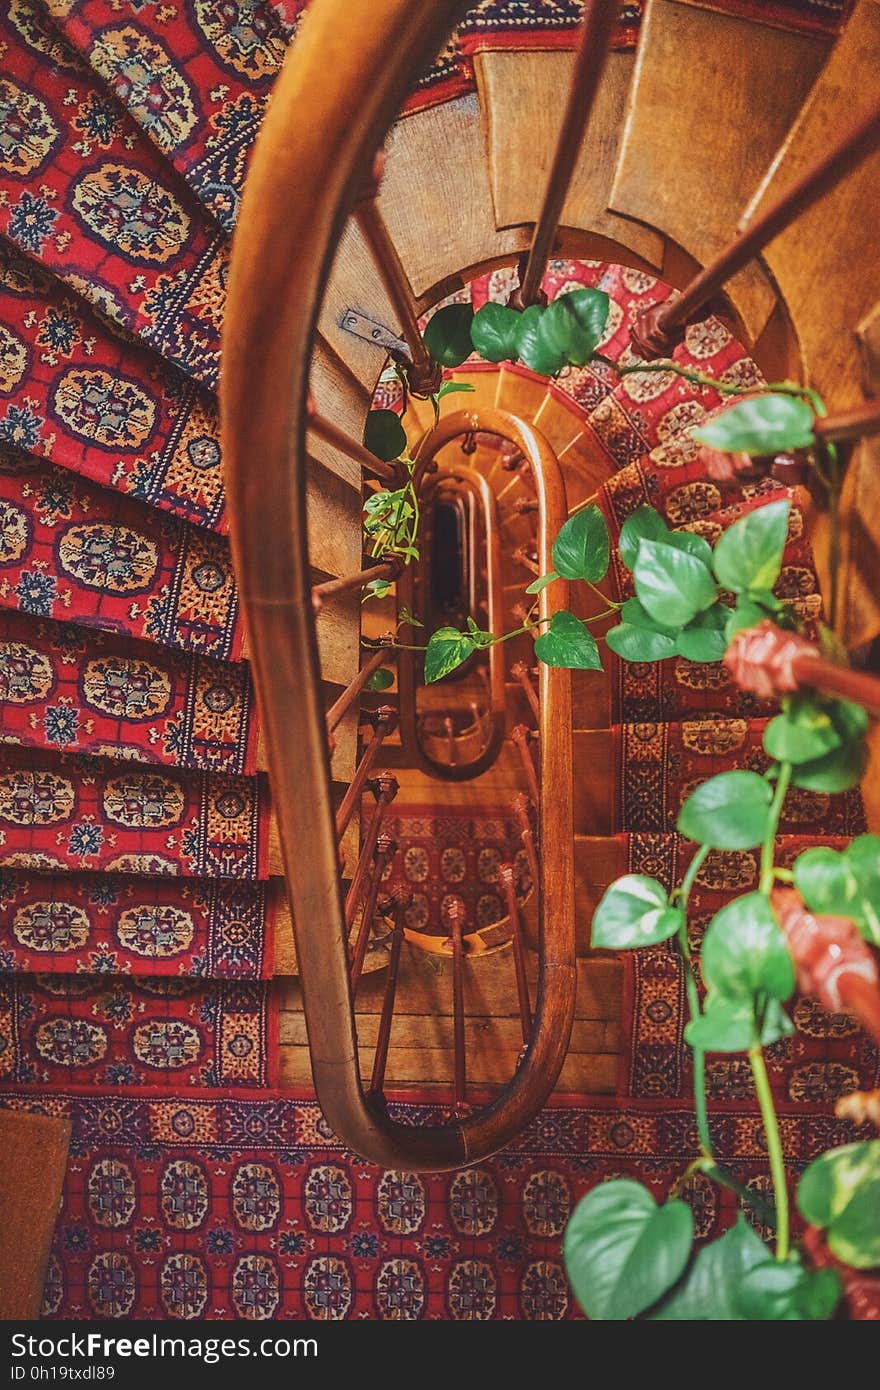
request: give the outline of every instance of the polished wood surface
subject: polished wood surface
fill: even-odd
[[[475,54],[474,65],[485,129],[488,168],[495,219],[499,227],[512,227],[536,221],[560,126],[561,109],[559,95],[569,88],[576,59],[572,51],[524,52],[497,50]],[[613,239],[619,247],[619,258],[660,266],[663,255],[663,238],[656,230],[607,210],[623,127],[627,95],[634,62],[633,53],[610,53],[559,221],[566,227],[582,229]]]
[[[709,264],[726,243],[748,197],[754,192],[820,69],[831,41],[673,0],[650,0],[644,13],[620,157],[610,197],[610,208],[666,231],[702,265]],[[772,282],[761,267],[754,264],[743,269],[727,286],[727,292],[753,341],[765,326],[776,301]]]

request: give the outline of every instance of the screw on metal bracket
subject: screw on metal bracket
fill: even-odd
[[[407,344],[389,328],[355,309],[349,308],[344,311],[340,321],[340,327],[352,335],[392,352],[407,353]]]

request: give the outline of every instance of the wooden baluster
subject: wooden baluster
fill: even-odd
[[[510,862],[500,866],[498,872],[505,900],[507,913],[511,928],[512,944],[522,1037],[525,1045],[530,1041],[532,1027],[532,1016],[522,926],[516,894],[516,878],[514,866]]]
[[[393,463],[382,461],[362,444],[316,410],[310,399],[307,410],[307,428],[325,442],[359,464],[363,470],[391,483],[397,483],[400,471]]]
[[[532,804],[528,797],[523,793],[519,793],[513,800],[513,810],[520,829],[520,836],[527,858],[535,892],[540,892],[540,868],[532,825],[530,811]]]
[[[364,589],[372,580],[382,579],[393,581],[398,577],[403,567],[403,559],[398,556],[391,556],[387,560],[349,576],[331,579],[314,586],[311,591],[312,602],[315,613],[319,612],[327,599],[356,590]]]
[[[525,545],[521,545],[512,551],[511,558],[537,577],[540,577],[540,567],[532,557],[529,552],[529,546]]]
[[[580,152],[620,9],[620,0],[589,0],[566,107],[546,188],[543,204],[535,226],[519,289],[510,302],[521,310],[537,301],[547,261],[553,252],[557,231],[577,158]]]
[[[359,227],[369,247],[400,324],[402,337],[406,341],[410,356],[407,371],[410,387],[420,394],[429,394],[438,390],[442,380],[442,369],[432,359],[424,343],[418,321],[418,310],[409,280],[377,204],[376,198],[384,164],[384,154],[380,153],[376,158],[370,183],[354,210]]]
[[[505,456],[501,462],[501,467],[503,471],[510,472],[514,472],[521,468],[526,461],[523,454],[518,450]]]
[[[534,481],[530,464],[526,461],[521,461],[517,468],[511,471],[512,477],[497,491],[497,500],[499,504],[504,501],[508,493],[519,486],[523,486],[533,489]]]
[[[397,712],[391,706],[383,706],[374,715],[370,714],[365,717],[365,723],[373,726],[373,736],[364,753],[336,814],[335,823],[337,840],[341,839],[361,796],[368,777],[376,763],[384,738],[390,734],[397,725]]]
[[[763,250],[766,245],[880,145],[880,105],[878,101],[868,115],[835,144],[780,197],[763,212],[742,224],[727,246],[693,279],[680,295],[648,309],[638,317],[631,331],[632,340],[640,355],[647,357],[663,355],[670,349],[683,325],[719,291],[730,278]]]
[[[536,769],[530,750],[529,744],[534,732],[521,723],[512,730],[511,737],[517,748],[525,773],[530,795],[535,806],[540,805],[540,800]]]
[[[463,1113],[466,1103],[467,1078],[466,1073],[464,983],[464,952],[463,931],[465,912],[464,905],[460,899],[454,897],[446,908],[444,914],[452,945],[453,989],[454,1111],[457,1116]]]
[[[347,713],[366,686],[372,676],[382,665],[386,659],[393,656],[395,649],[390,643],[377,649],[325,714],[328,732],[332,738],[332,733]]]
[[[363,968],[367,948],[375,917],[377,901],[384,872],[398,846],[390,834],[383,831],[377,837],[373,868],[353,953],[350,971],[351,989],[353,995],[357,987]]]
[[[514,500],[512,507],[513,512],[522,516],[539,512],[539,504],[536,498],[525,498],[521,497]]]
[[[869,401],[846,412],[815,419],[813,427],[814,433],[821,442],[844,442],[880,432],[880,402]]]
[[[347,937],[350,932],[364,890],[372,859],[387,808],[397,793],[399,784],[394,776],[384,771],[369,784],[369,788],[377,798],[367,827],[354,875],[345,902],[344,917]]]
[[[530,672],[526,662],[518,661],[511,666],[510,671],[511,676],[519,683],[525,693],[536,723],[540,724],[540,706],[537,692],[532,682]]]
[[[405,911],[411,900],[411,894],[398,889],[393,896],[394,926],[385,989],[369,1088],[369,1096],[380,1095],[383,1091],[398,980],[401,952],[404,936]]]

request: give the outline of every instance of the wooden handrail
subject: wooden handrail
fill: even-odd
[[[519,289],[511,299],[516,308],[523,309],[536,301],[548,258],[552,255],[558,227],[574,169],[583,141],[610,47],[620,8],[620,0],[588,0],[581,39],[576,58],[568,96],[542,206],[533,233]]]
[[[303,32],[289,49],[252,154],[233,246],[224,328],[221,400],[224,465],[234,562],[250,640],[250,657],[262,713],[273,801],[281,841],[316,1091],[329,1127],[355,1152],[387,1168],[441,1170],[481,1160],[518,1135],[548,1097],[564,1061],[573,1017],[575,989],[570,672],[542,667],[544,826],[555,860],[545,868],[545,903],[534,1033],[514,1076],[492,1102],[453,1122],[412,1126],[394,1120],[383,1105],[365,1095],[360,1074],[340,884],[308,549],[305,428],[311,346],[324,286],[338,239],[373,156],[412,83],[467,8],[466,0],[433,0],[429,7],[406,0],[345,0],[313,0]],[[550,542],[567,515],[564,488],[552,451],[545,445],[549,463],[539,480],[543,569],[551,569]],[[561,580],[539,595],[542,618],[568,603],[567,585]],[[291,738],[291,710],[296,710],[301,732]]]
[[[442,368],[433,361],[424,343],[418,321],[418,311],[410,283],[391,237],[374,198],[368,198],[358,203],[355,213],[360,229],[370,249],[396,313],[410,356],[408,371],[409,383],[414,391],[425,394],[438,390],[442,380]]]
[[[880,433],[880,401],[869,401],[848,411],[815,419],[813,429],[816,436],[823,442],[843,442]]]
[[[880,679],[828,661],[817,655],[805,653],[794,657],[791,664],[794,676],[802,685],[836,697],[840,697],[860,705],[876,719],[880,719]]]
[[[334,423],[318,413],[310,403],[307,421],[307,428],[321,439],[360,465],[363,470],[391,483],[398,481],[399,471],[394,464],[381,460],[363,445]]]
[[[379,579],[395,581],[404,565],[399,556],[392,556],[388,559],[351,575],[328,580],[314,586],[311,591],[312,603],[315,613],[319,611],[327,599],[365,588],[371,582]]]
[[[880,145],[880,101],[868,114],[842,137],[786,191],[763,212],[741,224],[733,238],[678,296],[646,310],[633,325],[631,339],[643,357],[664,355],[673,343],[677,331],[720,290],[731,277],[762,251],[764,247]]]
[[[504,740],[506,715],[504,648],[495,646],[488,649],[490,737],[478,756],[460,763],[444,763],[432,757],[422,745],[417,725],[416,664],[414,653],[401,649],[399,653],[398,672],[399,709],[402,744],[407,756],[411,756],[425,772],[449,780],[462,780],[477,777],[495,762]],[[465,487],[478,506],[483,525],[487,564],[485,588],[485,607],[490,631],[500,632],[503,622],[503,593],[500,560],[500,539],[496,502],[486,477],[464,465],[421,474],[422,486],[420,490],[425,499],[424,515],[430,503],[430,491],[454,481]],[[400,576],[399,587],[403,602],[412,612],[416,606],[413,567],[407,567]],[[422,445],[419,457],[427,464],[426,447]],[[429,437],[428,450],[434,449]]]

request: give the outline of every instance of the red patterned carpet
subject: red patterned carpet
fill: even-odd
[[[667,952],[651,952],[633,967],[627,1064],[620,1099],[549,1108],[510,1149],[479,1169],[430,1179],[381,1173],[342,1150],[310,1099],[276,1091],[273,922],[267,903],[269,789],[255,771],[256,713],[227,541],[215,396],[228,248],[249,151],[301,4],[197,0],[175,10],[127,0],[11,0],[0,20],[0,547],[0,1085],[0,1104],[73,1114],[75,1139],[44,1305],[50,1316],[560,1318],[574,1313],[560,1264],[560,1235],[573,1201],[601,1177],[627,1172],[663,1189],[693,1154],[678,968]],[[762,707],[735,694],[720,666],[617,667],[615,717],[622,769],[618,827],[634,863],[673,877],[685,852],[671,831],[678,799],[714,756],[755,760]],[[616,471],[600,497],[613,532],[641,501],[711,537],[773,492],[748,489],[733,504],[700,476],[685,429],[718,404],[717,394],[662,375],[617,379],[602,367],[566,370],[555,387],[577,408]],[[877,1056],[845,1023],[799,1004],[796,1035],[773,1062],[787,1149],[796,1165],[853,1132],[829,1116],[836,1094],[876,1076]],[[461,894],[475,924],[496,910],[492,875],[512,833],[501,815],[472,827],[400,824],[400,869],[417,889],[417,912],[436,924],[444,893]],[[475,8],[410,100],[410,111],[473,90],[472,55],[484,47],[572,46],[581,9],[573,0],[528,6],[493,0]],[[608,264],[555,262],[544,281],[550,297],[575,284],[601,284],[613,299],[605,355],[628,354],[632,317],[670,292],[652,276]],[[712,1067],[719,1152],[744,1176],[762,1182],[763,1152],[755,1109],[735,1061]],[[756,381],[756,366],[716,319],[692,327],[675,357],[728,380]],[[845,6],[820,0],[745,5],[719,6],[813,29],[834,28]],[[853,799],[799,805],[786,833],[852,834],[861,813]],[[809,553],[793,528],[781,588],[813,619],[821,607]],[[745,859],[706,866],[699,888],[700,913],[752,872]],[[691,1192],[703,1236],[717,1231],[727,1201],[700,1179]],[[504,271],[472,286],[475,304],[511,289]],[[640,7],[624,5],[617,43],[633,43]],[[425,1098],[407,1098],[415,1122]]]

